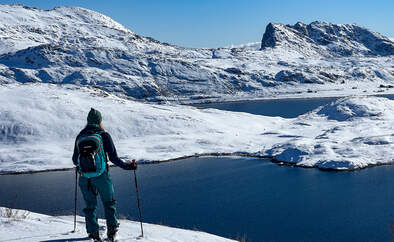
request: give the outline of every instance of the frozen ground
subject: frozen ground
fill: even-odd
[[[64,216],[58,217],[39,214],[23,210],[11,210],[0,206],[0,233],[1,241],[16,241],[20,242],[51,241],[84,241],[88,240],[85,228],[84,217],[77,216],[77,229],[75,233],[72,233],[74,220],[74,216]],[[216,242],[235,241],[206,233],[197,231],[192,231],[145,223],[143,224],[144,232],[144,237],[140,238],[141,231],[139,222],[127,220],[120,220],[119,241],[157,242]],[[101,237],[106,239],[105,224],[105,220],[99,219]]]
[[[183,156],[206,153],[243,152],[275,156],[279,160],[300,166],[336,169],[356,169],[379,164],[389,164],[394,162],[393,153],[394,101],[385,98],[369,97],[352,97],[340,99],[338,101],[293,119],[288,119],[209,109],[198,109],[193,107],[167,104],[159,105],[142,103],[124,99],[98,89],[78,88],[72,85],[61,86],[50,84],[17,84],[0,87],[0,102],[8,104],[0,106],[0,172],[47,170],[72,167],[71,159],[75,137],[86,123],[87,112],[93,107],[101,111],[103,115],[103,126],[112,135],[120,155],[129,160],[134,158],[140,161],[164,160]]]

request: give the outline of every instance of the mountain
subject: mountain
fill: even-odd
[[[392,57],[393,42],[378,34],[355,25],[336,25],[319,22],[315,22],[309,25],[298,23],[292,27],[279,24],[269,24],[263,38],[261,51],[254,48],[227,48],[201,49],[185,48],[160,42],[151,38],[138,35],[106,16],[93,11],[77,7],[60,7],[50,10],[41,10],[18,5],[0,5],[0,84],[6,85],[10,83],[37,83],[70,84],[97,88],[133,99],[147,101],[194,102],[298,96],[358,94],[381,92],[390,92],[394,82],[394,61]],[[341,27],[337,35],[327,34],[330,28],[335,29]]]
[[[261,42],[253,42],[244,44],[236,45],[232,45],[226,48],[233,48],[246,49],[255,50],[259,50],[261,45]]]
[[[294,49],[310,56],[319,55],[330,57],[353,56],[388,56],[394,54],[394,43],[388,38],[380,34],[354,24],[337,24],[315,21],[308,25],[299,22],[294,25],[286,25],[273,23],[269,23],[263,36],[261,44],[261,49],[278,47],[285,48]]]

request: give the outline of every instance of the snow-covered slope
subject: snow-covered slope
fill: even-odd
[[[110,18],[101,14],[87,9],[76,7],[57,7],[52,10],[41,10],[20,5],[0,5],[0,15],[2,20],[0,24],[0,28],[1,44],[0,53],[4,53],[13,52],[35,46],[48,44],[56,46],[57,45],[73,47],[83,46],[85,47],[112,48],[128,50],[131,45],[136,49],[140,48],[143,49],[147,47],[144,43],[149,43],[149,49],[158,48],[165,45],[151,39],[139,36],[135,34]]]
[[[393,93],[394,73],[394,59],[391,55],[393,43],[383,36],[355,25],[337,25],[315,22],[310,25],[297,24],[298,28],[308,30],[307,34],[302,34],[297,28],[276,24],[268,24],[263,43],[266,47],[262,51],[248,48],[188,49],[159,42],[150,38],[140,36],[125,28],[108,17],[92,11],[76,7],[59,7],[48,11],[33,9],[18,5],[0,5],[0,80],[0,84],[34,82],[97,86],[105,90],[134,99],[152,101],[197,102],[212,100],[226,100],[299,96],[329,96],[353,93],[358,94],[382,92]],[[331,30],[339,27],[338,34],[329,34]],[[343,53],[336,49],[345,49]],[[325,44],[327,38],[330,42]]]
[[[319,108],[309,113],[299,116],[292,124],[294,128],[299,130],[300,136],[296,136],[290,140],[276,144],[267,153],[274,156],[277,160],[300,166],[340,170],[364,168],[369,166],[383,164],[394,164],[394,159],[393,155],[394,147],[394,134],[392,128],[394,124],[394,101],[385,98],[371,97],[354,97],[340,99],[335,102]],[[299,127],[298,124],[303,125],[304,128]]]
[[[232,45],[228,47],[225,48],[235,48],[244,49],[255,50],[259,50],[261,47],[261,42],[252,42],[250,43],[243,44],[237,45]]]
[[[337,24],[315,21],[308,25],[299,22],[294,25],[286,25],[274,23],[268,24],[262,40],[261,49],[272,48],[283,48],[296,51],[303,54],[311,57],[316,56],[338,57],[347,56],[388,56],[394,54],[394,43],[388,38],[380,34],[354,24]]]
[[[283,119],[258,116],[240,113],[234,113],[211,109],[203,110],[186,106],[172,105],[151,105],[123,99],[99,90],[93,90],[86,88],[79,89],[71,85],[65,86],[35,84],[31,85],[10,85],[0,88],[0,102],[8,104],[0,106],[0,172],[54,169],[73,167],[71,159],[75,138],[78,133],[86,124],[86,116],[91,107],[95,107],[103,113],[103,125],[111,134],[117,146],[118,154],[129,159],[136,158],[140,161],[162,160],[200,153],[245,151],[252,152],[260,150],[265,143],[265,139],[258,134],[265,132],[271,125],[283,123]]]
[[[112,135],[120,155],[128,160],[134,158],[140,161],[148,161],[163,160],[204,153],[227,153],[242,152],[255,155],[272,155],[281,161],[302,166],[335,169],[357,169],[373,165],[393,163],[394,137],[392,127],[394,127],[394,100],[374,97],[345,98],[294,119],[288,119],[209,109],[201,109],[185,106],[162,104],[163,105],[146,104],[121,98],[98,89],[78,88],[73,85],[60,86],[51,84],[4,85],[0,90],[0,103],[8,103],[0,106],[0,172],[27,171],[67,168],[73,167],[71,159],[75,137],[86,123],[87,113],[93,106],[102,112],[104,128]]]
[[[75,233],[72,233],[74,220],[73,216],[64,216],[58,217],[43,215],[23,210],[11,209],[0,206],[0,235],[1,241],[35,242],[42,241],[84,241],[89,240],[85,231],[84,218],[77,216],[77,229]],[[235,240],[232,240],[198,231],[192,231],[144,223],[144,238],[138,237],[141,233],[140,228],[140,223],[128,220],[120,220],[119,241],[152,242],[203,242],[229,242]],[[100,227],[105,228],[105,220],[99,219]],[[101,237],[105,239],[105,231],[100,231]]]

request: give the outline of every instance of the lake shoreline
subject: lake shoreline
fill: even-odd
[[[302,93],[306,96],[296,95],[279,95],[276,97],[272,96],[264,97],[259,96],[253,97],[245,96],[244,98],[240,97],[238,98],[216,97],[206,97],[199,99],[193,99],[181,101],[169,101],[170,104],[177,104],[189,106],[193,106],[198,107],[198,105],[219,104],[228,104],[244,102],[251,102],[274,101],[280,100],[287,101],[307,100],[314,99],[328,99],[332,98],[336,99],[350,97],[368,97],[372,96],[381,97],[390,96],[394,96],[394,90],[381,91],[380,90],[367,93],[345,93],[341,94],[339,93],[327,94],[323,94],[319,96],[320,92],[312,93],[316,95],[307,95],[311,93]],[[150,102],[153,103],[161,103],[159,102]]]
[[[187,159],[192,158],[215,157],[244,157],[249,158],[268,159],[270,162],[279,166],[287,166],[299,168],[312,169],[317,169],[321,171],[334,172],[349,172],[361,170],[368,168],[381,166],[385,166],[394,165],[394,162],[374,164],[370,164],[364,167],[358,168],[337,169],[333,168],[327,168],[315,166],[306,166],[288,162],[276,159],[274,156],[256,154],[256,153],[239,152],[225,153],[217,152],[219,153],[206,153],[190,155],[173,158],[164,160],[144,161],[137,162],[138,165],[149,165],[165,163]],[[63,168],[42,170],[20,171],[0,172],[0,176],[5,175],[16,175],[31,174],[62,171],[67,171],[75,169],[75,167]],[[117,167],[113,163],[110,167]]]

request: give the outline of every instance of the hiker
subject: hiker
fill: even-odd
[[[92,108],[87,117],[87,125],[78,135],[75,142],[74,153],[72,159],[74,164],[77,168],[80,176],[79,182],[79,186],[81,190],[87,207],[83,209],[85,215],[86,229],[89,237],[96,241],[100,241],[99,228],[96,215],[97,201],[97,196],[99,193],[104,207],[107,229],[107,236],[110,241],[114,239],[118,230],[119,224],[116,211],[113,185],[109,173],[107,161],[109,160],[116,165],[126,170],[136,170],[138,166],[134,163],[127,163],[121,160],[118,156],[110,134],[104,131],[102,124],[102,117],[99,111]]]

